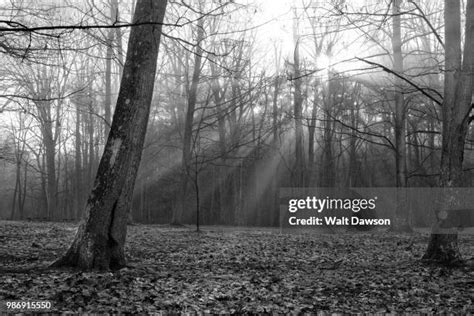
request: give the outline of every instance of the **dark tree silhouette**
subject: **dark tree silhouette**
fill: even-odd
[[[467,1],[464,49],[461,63],[461,36],[460,23],[461,5],[459,0],[451,1],[445,0],[445,36],[446,40],[445,65],[446,70],[445,79],[445,93],[443,105],[443,113],[442,149],[440,178],[440,186],[448,188],[441,204],[441,210],[455,207],[460,196],[456,189],[465,185],[464,181],[463,166],[465,141],[469,125],[469,115],[471,111],[471,105],[474,77],[473,71],[474,65],[474,1]],[[443,219],[439,218],[433,229],[428,247],[424,256],[425,260],[447,263],[452,263],[460,261],[461,257],[458,246],[458,237],[456,232],[442,229]]]
[[[138,0],[134,14],[133,23],[143,23],[131,29],[127,53],[120,90],[110,132],[107,141],[103,155],[100,162],[94,185],[86,206],[86,218],[81,224],[73,242],[66,254],[52,265],[58,266],[76,266],[83,269],[109,269],[119,268],[125,265],[124,246],[126,235],[126,227],[136,175],[140,161],[146,131],[153,91],[157,60],[160,42],[162,24],[166,10],[167,0]]]

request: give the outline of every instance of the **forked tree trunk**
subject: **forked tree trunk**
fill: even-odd
[[[57,266],[74,266],[84,269],[113,269],[125,266],[124,246],[126,234],[127,215],[129,210],[135,179],[140,161],[152,98],[161,31],[167,0],[139,0],[136,7],[133,22],[135,24],[145,23],[132,27],[122,81],[110,132],[99,167],[92,192],[89,197],[86,207],[86,218],[81,224],[73,242],[67,253],[52,265]]]
[[[468,129],[474,79],[473,77],[474,63],[474,1],[467,1],[464,50],[461,69],[461,56],[460,45],[461,41],[460,22],[460,0],[451,1],[445,0],[445,9],[446,56],[445,93],[443,107],[443,135],[440,177],[440,186],[450,188],[462,187],[464,184],[462,167],[465,141]],[[445,263],[454,263],[462,261],[458,246],[458,236],[456,231],[441,228],[443,219],[439,219],[433,228],[429,244],[423,259],[430,261]],[[461,197],[456,193],[457,189],[448,189],[441,206],[446,209],[455,206]]]

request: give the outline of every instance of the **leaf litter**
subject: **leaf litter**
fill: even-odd
[[[178,312],[183,313],[357,313],[362,312],[385,313],[417,312],[474,314],[474,272],[471,265],[461,268],[449,268],[423,264],[420,260],[428,241],[428,234],[414,234],[410,235],[358,233],[342,234],[299,233],[295,234],[281,233],[276,229],[251,229],[219,230],[214,227],[206,227],[203,232],[197,233],[191,228],[177,228],[160,225],[130,225],[126,247],[129,266],[118,271],[108,272],[95,271],[87,272],[63,269],[33,269],[26,273],[9,272],[8,268],[45,266],[66,251],[74,236],[76,226],[68,223],[41,223],[0,221],[0,269],[4,270],[0,279],[0,301],[13,300],[51,300],[55,312],[136,313]],[[463,254],[472,256],[474,236],[463,234],[460,238],[460,247]]]

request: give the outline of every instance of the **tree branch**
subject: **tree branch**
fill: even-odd
[[[437,104],[441,106],[442,102],[425,91],[426,90],[419,86],[417,84],[401,75],[390,69],[378,63],[367,60],[363,58],[356,57],[356,59],[364,62],[370,65],[379,67],[380,68],[384,71],[393,75],[401,79],[413,87],[431,100]],[[433,89],[429,89],[435,93],[442,101],[443,97],[440,93]]]

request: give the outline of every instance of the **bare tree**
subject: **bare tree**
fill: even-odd
[[[300,50],[301,40],[299,34],[298,25],[296,13],[296,9],[295,8],[294,32],[293,36],[294,36],[293,72],[294,92],[294,112],[295,134],[295,161],[294,180],[294,184],[296,187],[305,185],[305,162],[303,136],[303,123],[302,121],[303,117],[302,113],[303,109],[303,103],[304,99],[302,89],[302,77],[300,55]]]
[[[101,269],[118,268],[125,265],[124,247],[126,236],[126,225],[136,176],[141,156],[151,104],[162,27],[167,1],[138,0],[133,19],[133,23],[140,24],[131,30],[123,76],[111,128],[92,191],[89,197],[85,210],[86,216],[79,229],[71,246],[65,255],[52,265],[56,266],[75,266],[85,269]]]
[[[177,224],[181,221],[184,210],[188,187],[188,177],[192,154],[192,136],[195,110],[197,98],[199,81],[200,79],[203,50],[201,47],[204,36],[204,19],[201,17],[196,26],[196,50],[194,56],[194,66],[191,81],[188,91],[187,107],[184,125],[182,161],[181,198],[173,211],[173,217],[171,221],[172,224]]]
[[[461,62],[461,9],[460,0],[445,0],[445,70],[446,68],[445,79],[443,110],[442,150],[439,186],[447,189],[438,211],[448,210],[456,207],[461,197],[456,189],[465,185],[463,165],[466,137],[470,121],[471,106],[474,78],[474,1],[467,1],[464,45]],[[429,243],[423,259],[447,263],[459,262],[461,258],[458,246],[458,237],[457,232],[440,228],[442,221],[446,218],[438,217],[438,221],[433,229]]]
[[[403,92],[403,82],[400,77],[396,77],[395,82],[394,101],[395,99],[394,122],[395,144],[395,163],[396,175],[397,197],[397,206],[394,223],[392,229],[396,231],[411,231],[408,221],[408,211],[406,207],[406,198],[404,189],[407,185],[406,137],[406,107]],[[403,64],[401,28],[401,17],[400,0],[394,0],[392,4],[393,33],[392,36],[393,66],[393,71],[398,74],[403,74],[404,69]]]

